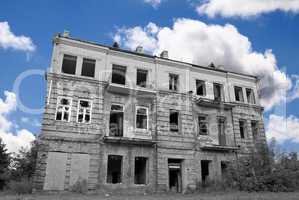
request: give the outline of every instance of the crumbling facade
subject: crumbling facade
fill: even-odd
[[[227,163],[239,156],[245,155],[254,150],[258,144],[264,145],[266,141],[263,120],[263,108],[259,105],[257,77],[225,71],[212,65],[204,67],[168,59],[167,51],[162,52],[159,57],[144,54],[141,47],[137,47],[135,51],[122,50],[117,45],[110,47],[72,38],[67,34],[56,36],[53,41],[53,51],[50,69],[46,75],[47,85],[47,95],[38,155],[38,159],[34,182],[35,189],[57,191],[70,189],[76,182],[85,180],[89,190],[119,191],[123,190],[142,191],[168,191],[183,192],[189,189],[194,189],[209,180],[220,180],[224,173]]]

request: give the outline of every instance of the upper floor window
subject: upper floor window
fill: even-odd
[[[109,129],[109,136],[120,137],[124,136],[123,135],[123,128],[124,110],[123,105],[113,104],[112,103],[110,112]]]
[[[82,76],[93,77],[94,77],[95,73],[95,65],[96,61],[92,59],[83,58],[83,61],[81,74]]]
[[[198,134],[201,135],[208,135],[208,124],[207,117],[205,116],[198,116]]]
[[[255,104],[255,98],[253,89],[247,88],[246,87],[246,91],[247,101],[248,103]]]
[[[70,121],[71,109],[71,105],[72,101],[71,98],[61,97],[59,97],[57,101],[56,119],[56,120],[69,122]]]
[[[257,139],[258,135],[258,122],[256,121],[251,121],[251,123],[252,135],[254,140]]]
[[[206,90],[205,81],[200,80],[196,80],[196,94],[201,96],[205,96],[206,94]]]
[[[137,81],[136,79],[137,86],[146,88],[147,86],[147,80],[148,72],[147,70],[137,69]]]
[[[169,74],[169,90],[176,91],[178,91],[178,82],[179,76],[175,74]]]
[[[147,130],[148,128],[148,108],[139,106],[137,106],[136,109],[136,128],[138,129],[142,129]]]
[[[62,72],[68,74],[74,74],[72,75],[76,74],[76,63],[77,57],[75,56],[73,56],[65,54],[63,58],[62,68]]]
[[[169,120],[170,124],[170,131],[177,132],[178,132],[179,128],[179,112],[176,110],[170,110]]]
[[[235,94],[235,100],[237,101],[244,102],[243,91],[242,87],[235,86],[234,88]]]
[[[79,100],[78,109],[77,118],[77,122],[80,123],[90,123],[91,119],[91,102],[87,100]]]
[[[245,121],[243,120],[239,120],[239,124],[240,134],[241,139],[244,139],[245,137],[245,130],[246,132]]]
[[[224,99],[223,89],[223,85],[218,83],[214,83],[213,85],[214,95],[214,100],[219,101],[223,101]]]
[[[113,65],[112,68],[112,80],[111,78],[112,83],[120,84],[125,85],[126,81],[126,67],[124,66],[117,65]]]
[[[224,117],[220,117],[218,120],[218,129],[219,141],[219,145],[224,146],[226,145],[226,141],[225,128],[225,119]]]

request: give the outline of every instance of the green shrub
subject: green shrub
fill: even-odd
[[[13,192],[17,194],[27,194],[32,193],[32,182],[29,180],[25,178],[22,179],[18,181],[14,180],[11,180],[8,184],[8,189]]]

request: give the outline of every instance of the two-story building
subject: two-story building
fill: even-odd
[[[170,191],[183,192],[189,189],[194,189],[209,180],[216,181],[222,179],[227,163],[254,150],[258,144],[264,145],[266,141],[263,120],[263,108],[259,105],[258,92],[258,79],[253,76],[226,71],[213,65],[205,67],[168,59],[168,51],[163,51],[160,56],[154,56],[143,53],[141,46],[137,47],[135,52],[121,49],[115,43],[112,47],[75,39],[66,34],[55,36],[53,42],[53,50],[50,70],[46,73],[47,87],[47,95],[38,155],[38,159],[34,182],[36,190],[69,190],[76,182],[86,180],[90,190],[103,190]]]

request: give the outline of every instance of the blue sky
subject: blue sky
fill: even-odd
[[[292,94],[296,96],[285,105],[281,100],[265,112],[265,120],[272,123],[271,130],[276,131],[277,138],[282,141],[282,145],[285,149],[299,151],[299,131],[295,129],[299,127],[299,101],[296,95],[297,90],[296,83],[299,73],[299,36],[299,5],[295,4],[288,7],[288,0],[286,0],[286,6],[263,10],[263,6],[258,3],[254,4],[255,0],[251,1],[243,0],[249,4],[241,14],[237,11],[225,12],[225,6],[216,4],[218,0],[206,1],[206,5],[214,8],[216,15],[212,16],[213,12],[209,9],[198,11],[204,3],[200,1],[184,0],[111,0],[107,1],[87,0],[81,0],[68,1],[64,0],[24,1],[11,0],[2,2],[0,8],[0,22],[7,22],[11,33],[18,38],[22,35],[30,39],[36,50],[25,50],[12,46],[4,47],[0,40],[0,65],[3,70],[0,76],[0,98],[5,101],[5,91],[12,91],[16,78],[24,71],[34,69],[47,70],[50,62],[52,47],[52,38],[56,34],[68,29],[73,37],[111,45],[114,37],[118,32],[121,39],[121,44],[126,48],[131,48],[128,32],[135,27],[140,27],[143,31],[151,21],[160,29],[167,27],[171,29],[178,19],[184,19],[201,22],[208,26],[213,24],[222,27],[226,24],[230,24],[237,29],[238,34],[247,37],[250,42],[252,50],[263,54],[267,49],[271,49],[276,59],[277,70],[283,71],[292,84],[286,92],[287,96]],[[24,79],[21,85],[19,96],[24,105],[31,108],[42,108],[45,101],[45,92],[46,82],[42,76],[36,75]],[[42,115],[23,112],[18,107],[2,115],[12,124],[7,132],[18,135],[20,130],[26,130],[38,135],[40,131],[40,123]],[[274,125],[276,121],[287,126],[284,131]],[[163,44],[162,39],[157,39],[157,34],[153,37]],[[282,139],[282,134],[287,134],[287,138]],[[148,37],[153,36],[145,31]],[[152,52],[156,51],[148,48]]]

